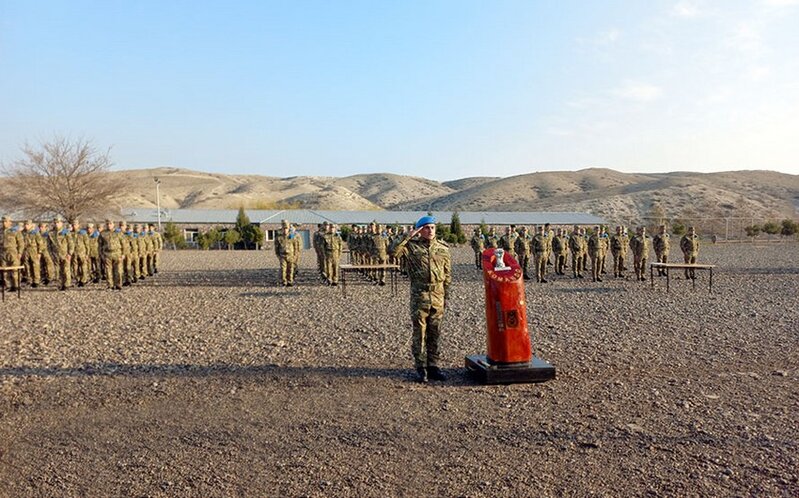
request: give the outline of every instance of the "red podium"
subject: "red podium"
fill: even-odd
[[[482,263],[485,291],[485,303],[487,334],[487,354],[466,356],[465,360],[467,370],[482,383],[493,384],[533,382],[543,382],[555,378],[555,368],[545,361],[533,356],[527,324],[525,290],[522,270],[517,261],[506,252],[500,249],[489,248],[482,252]]]

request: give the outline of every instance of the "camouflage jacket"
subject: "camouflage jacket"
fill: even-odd
[[[602,237],[598,234],[593,234],[588,240],[588,253],[595,255],[600,255],[604,254],[606,250],[605,245],[602,240]]]
[[[99,235],[98,242],[99,250],[102,255],[107,258],[112,258],[112,259],[121,257],[122,253],[122,247],[121,236],[122,238],[121,232],[105,230]]]
[[[90,258],[99,258],[99,233],[96,229],[95,231],[88,235],[88,254]]]
[[[275,254],[280,258],[290,258],[294,256],[295,245],[291,236],[286,235],[282,234],[277,234],[274,241],[274,246]]]
[[[569,248],[573,255],[578,256],[583,254],[587,252],[587,241],[583,235],[575,234],[574,233],[570,236],[568,244]]]
[[[343,242],[341,238],[338,234],[333,233],[325,234],[322,240],[322,249],[327,256],[331,256],[340,257],[343,247]]]
[[[516,239],[514,245],[514,252],[519,255],[527,255],[531,253],[531,247],[532,239],[529,234],[527,235],[519,235]]]
[[[555,236],[552,241],[552,248],[555,255],[561,255],[565,254],[568,250],[568,237],[562,236]]]
[[[65,228],[58,232],[52,229],[48,234],[48,246],[50,251],[54,258],[60,259],[64,259],[70,256],[74,253],[74,244],[68,230]]]
[[[613,254],[617,254],[626,255],[629,244],[629,239],[625,236],[616,234],[610,237],[610,249]]]
[[[543,254],[549,252],[551,248],[551,240],[547,234],[536,234],[532,240],[532,247],[533,253],[539,254]]]
[[[451,259],[449,247],[444,243],[436,239],[429,241],[422,239],[411,239],[406,236],[392,245],[390,252],[395,258],[406,257],[411,290],[411,310],[430,307],[442,309],[448,296],[451,282]]]
[[[650,246],[650,237],[645,235],[643,236],[637,235],[630,239],[629,245],[634,255],[641,257],[645,257],[649,254]]]
[[[12,255],[17,257],[21,256],[25,248],[25,241],[23,235],[16,226],[3,230],[2,238],[0,240],[0,254],[5,255]]]
[[[89,245],[88,236],[86,231],[81,229],[77,232],[70,233],[74,249],[73,254],[77,256],[84,257],[88,256],[89,249]]]
[[[384,259],[388,257],[388,252],[389,242],[387,237],[382,234],[373,234],[371,240],[371,250],[372,256],[380,259]]]
[[[475,235],[471,238],[470,243],[472,249],[476,252],[481,252],[485,249],[486,245],[485,237],[481,234]]]
[[[670,249],[670,237],[668,233],[662,234],[659,233],[654,236],[652,240],[654,249],[657,254],[668,254]]]
[[[509,234],[504,235],[498,240],[499,247],[512,254],[515,254],[515,243],[518,236],[516,233],[512,232]]]
[[[684,254],[698,254],[700,244],[700,240],[698,235],[691,236],[687,234],[682,237],[680,244],[680,248]]]

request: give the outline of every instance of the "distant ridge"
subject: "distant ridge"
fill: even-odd
[[[590,168],[572,172],[539,172],[504,178],[490,177],[474,177],[442,182],[416,177],[384,173],[355,175],[341,178],[300,176],[284,178],[253,175],[228,175],[195,171],[172,167],[126,170],[109,173],[128,186],[127,193],[116,200],[120,207],[155,207],[155,177],[160,180],[161,206],[173,209],[235,209],[242,206],[251,209],[295,208],[337,210],[362,210],[525,211],[576,211],[594,214],[612,222],[636,223],[650,216],[681,217],[750,217],[758,219],[796,218],[799,206],[799,176],[767,171],[743,171],[712,173],[677,172],[650,174],[628,174],[609,169]]]

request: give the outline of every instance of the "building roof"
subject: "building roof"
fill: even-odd
[[[279,224],[282,219],[304,225],[316,225],[326,221],[342,225],[355,224],[367,224],[374,221],[380,224],[413,224],[428,212],[424,211],[340,211],[318,210],[245,210],[252,223],[269,224]],[[477,212],[462,211],[458,212],[462,225],[476,225],[483,222],[489,225],[528,225],[550,223],[554,225],[593,225],[606,223],[604,219],[587,213],[574,212]],[[161,223],[172,222],[183,224],[234,224],[239,210],[167,209],[161,208]],[[158,222],[157,210],[150,208],[127,208],[122,210],[122,216],[128,221],[144,223]],[[433,215],[441,222],[450,223],[453,211],[434,211]]]

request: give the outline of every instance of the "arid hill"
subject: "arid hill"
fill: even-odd
[[[290,208],[346,210],[390,209],[484,211],[585,211],[601,216],[612,222],[636,223],[647,218],[658,217],[678,219],[737,217],[758,220],[796,217],[799,207],[799,176],[766,171],[742,171],[704,174],[681,172],[657,174],[627,174],[608,169],[591,168],[573,172],[540,172],[504,178],[474,177],[444,182],[393,174],[364,174],[340,178],[303,176],[282,178],[252,175],[226,175],[166,167],[153,169],[127,170],[110,173],[129,186],[128,193],[116,200],[120,207],[154,207],[156,199],[155,177],[159,179],[161,204],[163,208],[232,209],[240,207],[255,209]]]

